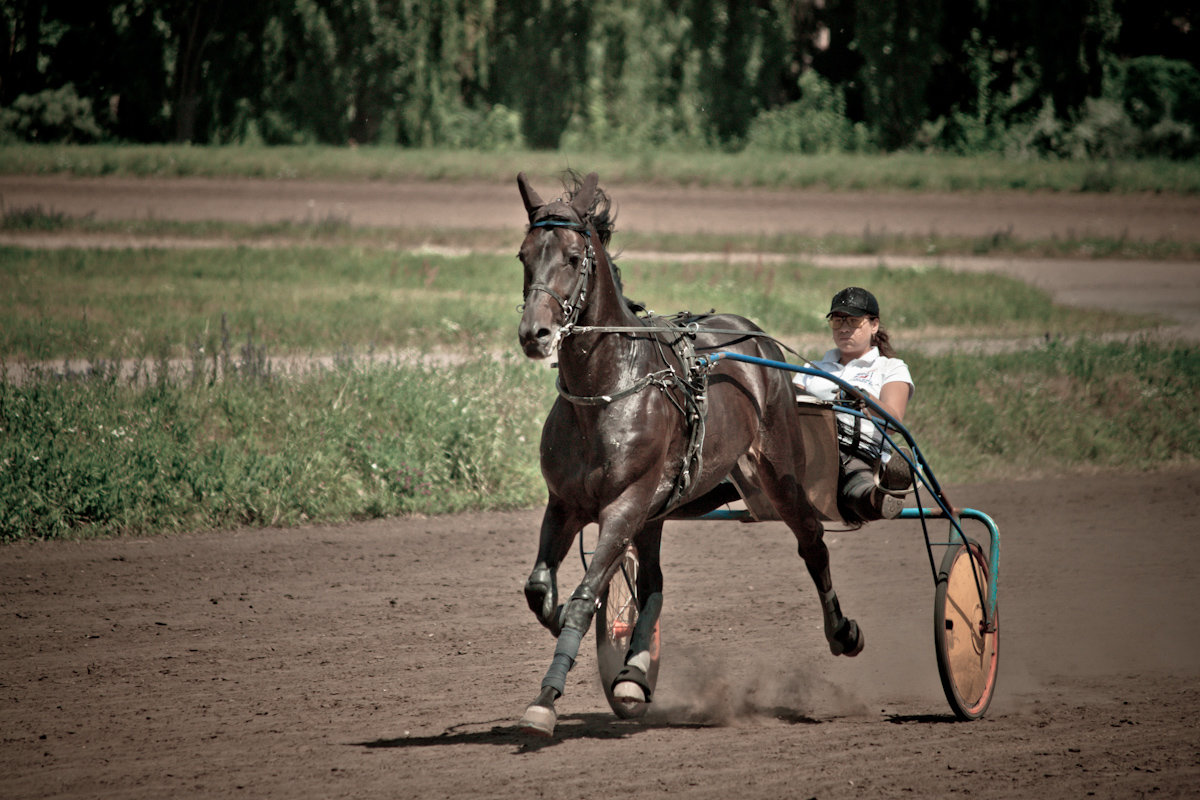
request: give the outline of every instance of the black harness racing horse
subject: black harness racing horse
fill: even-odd
[[[643,563],[637,577],[640,611],[625,664],[614,682],[613,694],[628,703],[649,702],[647,649],[663,603],[660,546],[664,519],[681,508],[720,504],[727,475],[762,495],[794,533],[801,555],[821,597],[826,637],[834,654],[858,655],[864,643],[858,624],[842,615],[832,583],[822,523],[803,486],[807,455],[791,382],[784,371],[726,359],[705,367],[695,354],[722,349],[781,362],[781,347],[747,319],[731,315],[680,316],[668,319],[642,315],[623,295],[619,275],[605,248],[613,229],[609,202],[594,173],[574,181],[563,198],[544,203],[521,172],[517,181],[530,223],[518,255],[524,267],[524,303],[518,341],[529,359],[545,359],[557,353],[559,395],[545,422],[540,447],[541,466],[549,495],[541,527],[537,561],[523,589],[532,612],[558,639],[541,690],[520,721],[522,730],[552,736],[557,717],[555,706],[597,607],[597,599],[628,547],[635,546]],[[565,604],[559,605],[556,574],[576,535],[591,523],[599,524],[598,542],[583,579]]]

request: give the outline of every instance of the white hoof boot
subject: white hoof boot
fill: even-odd
[[[646,703],[646,695],[644,689],[639,685],[632,681],[622,681],[615,684],[613,688],[613,699],[625,706],[635,706]]]
[[[549,737],[553,736],[558,714],[554,709],[542,705],[534,704],[528,707],[518,726],[521,731],[533,735],[544,737]]]

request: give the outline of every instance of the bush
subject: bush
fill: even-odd
[[[1157,56],[1132,58],[1121,66],[1116,77],[1119,87],[1119,98],[1126,111],[1139,127],[1149,130],[1165,119],[1178,120],[1185,124],[1193,126],[1200,123],[1200,71],[1188,62],[1168,59]]]
[[[1200,155],[1200,142],[1192,125],[1180,122],[1168,117],[1158,122],[1142,136],[1143,150],[1146,154],[1173,159],[1189,159]]]
[[[1120,103],[1105,99],[1088,99],[1082,112],[1073,122],[1062,121],[1055,113],[1053,103],[1047,98],[1038,114],[1010,127],[1004,137],[1005,156],[1021,158],[1036,157],[1052,157],[1107,160],[1156,156],[1175,159],[1190,158],[1200,153],[1200,144],[1193,126],[1168,117],[1159,120],[1149,129],[1140,129]]]
[[[1115,159],[1137,156],[1140,133],[1121,105],[1111,100],[1088,98],[1082,113],[1065,137],[1065,147],[1069,155],[1076,158],[1092,158]]]
[[[69,83],[57,89],[47,90],[30,95],[19,95],[9,109],[0,109],[0,141],[59,142],[92,142],[103,138],[103,132],[95,118],[91,100],[79,97],[73,85]]]
[[[864,126],[852,124],[846,116],[846,103],[842,91],[835,88],[810,69],[802,75],[799,82],[803,97],[796,102],[760,113],[752,122],[748,131],[746,148],[779,152],[812,154],[845,151],[852,152],[868,149],[868,138]]]
[[[1062,155],[1066,152],[1065,141],[1069,129],[1056,115],[1053,101],[1047,97],[1037,113],[1012,125],[1006,133],[1004,151],[1007,156],[1021,158]]]
[[[502,105],[498,104],[486,110],[464,108],[443,117],[435,135],[439,145],[452,148],[497,151],[520,148],[525,145],[521,132],[521,118],[519,113]]]

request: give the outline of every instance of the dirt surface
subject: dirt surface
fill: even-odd
[[[246,530],[97,542],[0,547],[0,798],[269,798],[681,796],[690,798],[1011,797],[1194,797],[1200,782],[1200,618],[1199,469],[1150,475],[1108,475],[950,488],[956,503],[992,513],[1002,530],[1000,676],[996,698],[983,721],[955,724],[940,690],[933,645],[933,583],[918,524],[896,521],[828,536],[842,607],[865,628],[867,648],[856,660],[831,657],[823,641],[818,599],[782,524],[669,523],[665,540],[664,654],[657,696],[645,721],[619,721],[609,712],[598,683],[590,634],[559,706],[562,716],[553,741],[524,739],[514,727],[549,664],[554,642],[526,610],[520,588],[534,558],[539,512],[493,513],[291,530]],[[3,177],[0,190],[8,207],[37,204],[74,214],[263,220],[339,214],[358,224],[522,225],[513,187],[361,185],[349,196],[345,185],[202,181],[82,181]],[[1140,238],[1197,237],[1198,200],[1053,196],[925,198],[805,195],[786,198],[788,223],[817,233],[875,228],[976,234],[1009,228],[1026,237],[1120,229]],[[749,231],[781,224],[779,195],[690,191],[687,211],[654,190],[614,188],[625,227],[665,224]],[[1087,294],[1078,301],[1105,307],[1145,301],[1146,272],[1114,265],[1098,290],[1079,266],[1014,264],[1009,269]],[[1159,295],[1181,307],[1199,306],[1194,272],[1170,272]],[[578,559],[568,560],[559,583],[569,590],[582,574]]]
[[[863,231],[975,236],[1005,233],[1024,239],[1071,235],[1156,240],[1200,241],[1200,197],[1155,194],[977,193],[928,194],[798,191],[693,187],[652,187],[601,182],[616,203],[620,229],[640,232],[787,233],[862,235]],[[354,225],[504,229],[519,229],[526,221],[514,181],[506,183],[347,182],[270,180],[93,178],[0,175],[0,194],[9,209],[36,205],[73,215],[94,214],[96,219],[219,219],[253,223],[339,219]],[[556,180],[537,179],[534,186],[548,199],[558,194]]]
[[[897,521],[828,536],[842,606],[862,624],[868,647],[854,660],[832,657],[825,648],[817,599],[787,529],[778,523],[669,523],[664,546],[665,593],[663,666],[653,710],[645,721],[618,721],[609,711],[598,684],[590,634],[569,683],[555,740],[525,739],[514,727],[548,665],[554,643],[525,609],[521,586],[534,554],[538,513],[496,513],[294,530],[249,530],[137,540],[9,546],[0,550],[4,623],[0,637],[0,794],[7,798],[279,797],[300,798],[673,796],[708,798],[977,797],[1193,797],[1200,782],[1200,605],[1194,592],[1200,571],[1200,470],[1148,476],[1112,476],[953,488],[957,503],[991,511],[1002,531],[1000,680],[993,706],[978,723],[955,723],[941,694],[932,642],[932,581],[917,522]],[[564,585],[574,585],[582,570],[573,557],[561,572]]]

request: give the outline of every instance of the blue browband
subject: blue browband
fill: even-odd
[[[586,236],[590,236],[590,230],[583,224],[552,218],[547,219],[529,224],[531,228],[565,228],[579,232]]]

